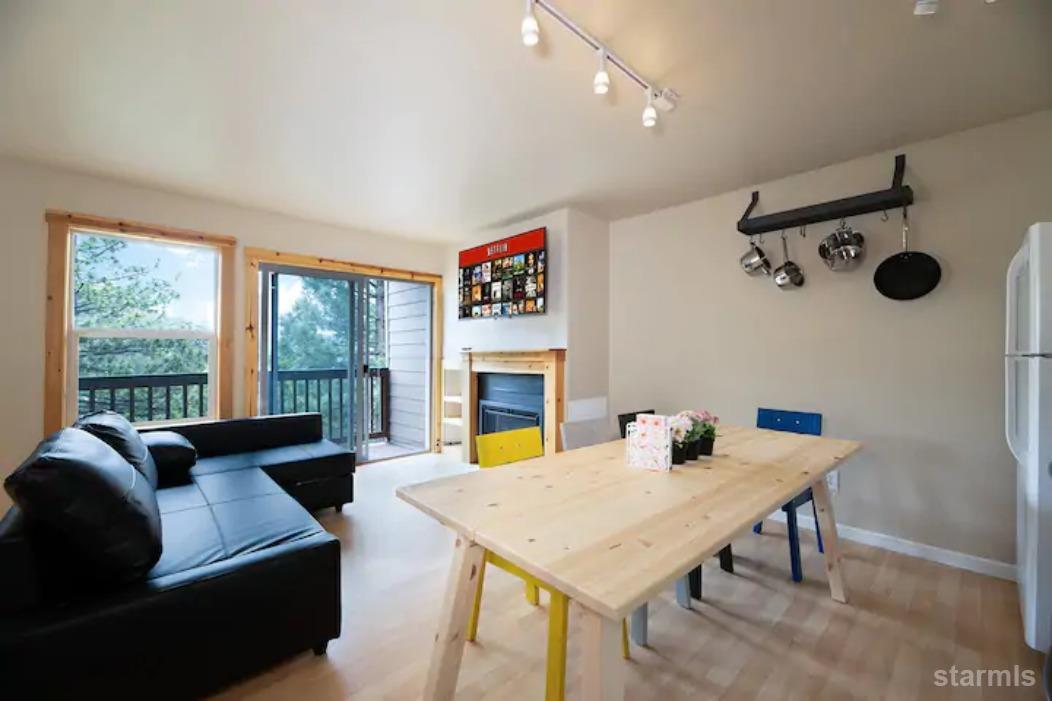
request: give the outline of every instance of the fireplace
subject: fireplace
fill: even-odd
[[[476,436],[480,433],[534,426],[541,426],[545,456],[561,451],[559,430],[564,414],[565,373],[565,349],[555,349],[511,351],[474,351],[465,348],[462,354],[462,406],[464,433],[464,462],[477,463]],[[495,374],[497,379],[483,379]]]
[[[536,426],[544,428],[544,376],[539,374],[524,374],[483,372],[478,374],[477,434],[481,435]]]

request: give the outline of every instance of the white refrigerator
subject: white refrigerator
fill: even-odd
[[[1005,418],[1007,443],[1017,462],[1017,533],[1016,548],[1017,576],[1026,641],[1031,647],[1047,653],[1052,642],[1052,223],[1039,223],[1030,227],[1010,264],[1007,277],[1005,388]]]

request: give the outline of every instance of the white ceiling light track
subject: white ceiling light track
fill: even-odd
[[[535,7],[543,10],[594,50],[598,58],[598,69],[593,80],[593,92],[598,95],[605,95],[610,89],[610,78],[607,68],[608,63],[620,70],[624,75],[643,89],[645,102],[641,120],[643,125],[648,128],[656,125],[658,117],[657,108],[667,112],[675,109],[679,97],[672,89],[662,89],[643,77],[605,45],[574,22],[548,0],[526,0],[526,12],[521,24],[521,33],[523,42],[527,47],[537,46],[540,38],[540,29],[535,13]]]

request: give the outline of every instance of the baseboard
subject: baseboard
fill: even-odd
[[[1014,564],[998,561],[908,540],[839,523],[837,529],[840,538],[935,562],[957,568],[1012,581],[1016,581],[1016,569]],[[813,517],[799,512],[797,518],[799,527],[814,530],[815,522]],[[785,512],[779,511],[769,516],[770,520],[785,522]]]

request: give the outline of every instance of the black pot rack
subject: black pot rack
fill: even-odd
[[[844,219],[853,216],[908,207],[914,202],[914,195],[910,186],[902,184],[906,161],[905,153],[895,156],[895,168],[891,187],[887,189],[830,201],[775,213],[749,218],[759,199],[759,191],[753,191],[750,203],[738,223],[737,228],[740,233],[749,236],[800,227],[811,224]]]

